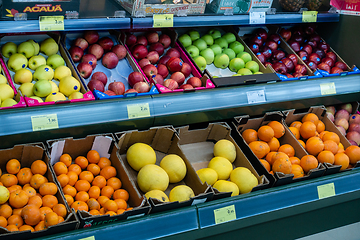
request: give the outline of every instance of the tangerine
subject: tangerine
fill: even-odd
[[[258,138],[263,141],[268,142],[273,138],[275,134],[273,129],[269,126],[264,125],[259,128],[257,132],[258,132]]]
[[[343,152],[341,153],[339,153],[335,154],[334,159],[334,165],[341,165],[340,171],[341,169],[341,171],[347,169],[349,165],[350,161],[349,157]]]
[[[274,137],[278,138],[282,137],[285,133],[285,129],[283,125],[283,124],[278,121],[272,121],[267,124],[267,125],[271,127],[274,131]]]
[[[306,173],[310,171],[312,169],[314,169],[318,167],[318,160],[312,155],[306,155],[302,157],[300,161],[300,165]]]
[[[54,170],[56,175],[58,176],[62,174],[67,174],[68,170],[67,165],[66,167],[65,163],[61,162],[58,162],[54,164],[53,167]]]
[[[311,122],[315,124],[316,125],[318,123],[319,119],[317,115],[313,113],[307,113],[307,114],[303,116],[302,121],[302,123],[310,121]]]
[[[278,152],[283,152],[289,156],[290,157],[294,157],[295,153],[295,149],[289,144],[284,144],[280,146],[278,150]]]
[[[70,166],[72,162],[72,158],[69,154],[65,153],[66,154],[62,154],[60,157],[59,161],[64,163],[66,166],[67,167],[69,167]]]
[[[303,123],[300,128],[300,134],[302,138],[307,139],[316,135],[316,126],[313,122],[307,121],[308,122],[303,122]]]
[[[331,151],[325,150],[323,151],[322,151],[318,154],[317,158],[320,163],[325,163],[334,164],[335,158],[334,154]]]
[[[257,141],[258,139],[257,131],[253,129],[247,129],[242,132],[242,136],[246,143],[248,144],[254,141]]]
[[[45,175],[45,174],[47,170],[47,165],[44,161],[40,160],[38,160],[34,161],[31,165],[31,170],[34,175],[36,174]]]
[[[90,163],[95,163],[95,164],[99,162],[100,158],[100,157],[99,153],[95,150],[90,150],[87,154],[87,159],[89,162]]]
[[[12,159],[8,161],[6,165],[6,169],[7,173],[16,175],[20,170],[21,166],[20,162],[16,159]]]
[[[350,146],[345,149],[345,154],[349,157],[350,163],[350,164],[354,164],[355,165],[360,159],[360,147],[353,145]]]

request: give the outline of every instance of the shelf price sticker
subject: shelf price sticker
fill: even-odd
[[[154,14],[153,17],[153,27],[173,27],[173,14]]]
[[[320,84],[321,95],[325,95],[336,94],[336,90],[335,83],[333,82],[329,82],[331,83],[326,83]]]
[[[64,16],[41,16],[40,15],[39,20],[40,31],[57,31],[64,30]]]
[[[330,184],[326,184],[317,186],[318,195],[319,199],[325,198],[333,196],[335,196],[335,188],[334,183],[328,183]]]
[[[95,240],[95,237],[93,236],[88,237],[79,239],[77,240]]]
[[[148,103],[143,103],[145,104],[137,104],[127,105],[128,117],[129,119],[136,118],[148,117],[151,116],[150,113],[150,108]]]
[[[256,91],[248,91],[247,93],[248,103],[251,104],[255,103],[266,102],[265,93],[265,91],[263,90],[260,90]]]
[[[266,20],[266,16],[265,12],[250,12],[249,15],[249,23],[252,24],[265,24]]]
[[[316,22],[317,20],[317,13],[319,12],[315,11],[303,11],[302,14],[302,22]]]
[[[33,131],[36,131],[54,129],[59,128],[57,114],[49,114],[47,115],[43,115],[31,116],[31,119]]]
[[[236,213],[234,204],[229,206],[217,209],[214,210],[215,224],[217,224],[227,222],[236,219]]]

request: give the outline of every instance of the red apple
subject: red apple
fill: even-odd
[[[73,44],[75,46],[77,46],[83,49],[84,51],[88,46],[89,44],[88,43],[84,38],[78,37],[80,38],[76,38]]]
[[[332,67],[330,71],[331,74],[338,74],[344,71],[338,67]]]
[[[139,61],[138,62],[139,65],[142,70],[143,68],[143,67],[149,64],[151,64],[149,60],[150,59],[144,58]]]
[[[164,52],[164,48],[163,44],[162,44],[159,42],[155,43],[152,43],[149,48],[149,51],[154,51],[159,52],[157,53],[161,56]]]
[[[336,62],[334,66],[339,68],[343,70],[344,71],[348,70],[347,69],[347,67],[345,63],[339,61],[337,62]]]
[[[117,56],[114,52],[108,52],[103,56],[102,61],[102,65],[107,68],[110,69],[112,69],[116,67],[118,63],[119,60]]]
[[[291,31],[287,29],[283,28],[280,30],[280,34],[282,38],[286,41],[288,41],[291,37]]]
[[[150,88],[150,86],[145,82],[138,82],[133,86],[134,90],[135,90],[139,93],[142,93],[149,92]]]
[[[305,62],[306,60],[307,62],[308,57],[308,53],[306,51],[302,50],[301,49],[298,53],[299,56],[301,60]]]
[[[87,85],[90,90],[92,91],[97,90],[101,92],[104,92],[104,85],[101,81],[97,80],[93,80],[89,81],[88,85]]]
[[[118,59],[120,60],[126,57],[127,51],[125,47],[123,45],[119,44],[114,46],[113,46],[111,50],[113,52],[117,55]]]
[[[140,44],[135,44],[137,45],[134,45],[132,49],[132,53],[136,60],[137,59],[141,59],[146,57],[148,53],[148,51],[146,47],[144,45]]]
[[[307,64],[309,68],[313,71],[315,71],[317,68],[317,64],[315,62],[309,61],[308,60]]]
[[[107,84],[107,77],[105,73],[103,72],[96,72],[92,74],[91,79],[92,80],[98,80],[102,82],[104,86]]]
[[[306,42],[313,48],[316,48],[317,46],[317,42],[315,41],[310,41]]]
[[[126,90],[124,94],[131,93],[138,93],[136,90],[131,88],[131,89]]]
[[[169,89],[172,90],[177,89],[179,87],[178,82],[172,79],[168,79],[166,80],[165,80],[163,85]]]
[[[263,46],[262,48],[261,46],[260,52],[264,55],[266,59],[269,59],[272,55],[272,51],[269,47],[265,46]]]
[[[284,64],[281,62],[277,62],[272,65],[272,66],[276,73],[277,72],[281,74],[283,74],[287,73],[287,69],[285,65],[286,64]]]
[[[88,43],[89,44],[91,45],[92,44],[96,43],[99,39],[99,35],[97,31],[93,30],[86,30],[84,33],[84,37]]]
[[[322,61],[319,65],[318,63],[318,68],[327,72],[330,73],[331,69],[331,67],[327,64],[323,62]]]
[[[201,82],[200,78],[196,77],[192,77],[188,79],[185,85],[188,84],[189,84],[195,88],[197,87],[201,87],[202,86],[202,82]]]
[[[171,76],[170,78],[176,81],[177,81],[179,86],[183,84],[185,80],[185,75],[181,72],[174,72]]]
[[[278,44],[280,44],[281,40],[280,42],[280,36],[277,34],[272,34],[269,36],[269,40],[271,40],[277,43]]]
[[[130,73],[128,77],[128,81],[129,85],[133,87],[137,82],[143,82],[144,80],[144,75],[143,77],[142,73],[136,71],[131,73]]]
[[[324,58],[325,56],[325,52],[321,49],[317,48],[313,48],[313,53],[315,53],[319,55],[320,59]]]
[[[280,61],[286,66],[287,70],[288,74],[289,73],[293,71],[294,67],[294,65],[291,59],[289,58],[284,58]]]
[[[360,133],[360,124],[358,123],[351,123],[349,126],[348,130],[350,131],[348,132],[355,131],[359,133]]]
[[[256,55],[257,59],[258,58],[260,62],[264,64],[266,60],[266,58],[263,53],[258,52]]]
[[[166,64],[166,65],[170,72],[176,72],[181,71],[181,69],[183,64],[180,58],[176,57],[171,57],[167,63]]]
[[[265,46],[269,47],[272,51],[276,50],[278,48],[278,44],[275,42],[271,40],[269,40],[265,42]]]
[[[312,53],[312,48],[309,44],[305,44],[302,48],[301,50],[306,51],[308,55]]]
[[[166,56],[167,55],[171,57],[181,58],[180,57],[180,53],[177,49],[173,48],[171,48],[166,52]]]
[[[127,46],[131,47],[133,45],[137,42],[137,38],[136,36],[132,34],[128,34],[127,36],[126,34],[126,42],[125,42]]]
[[[167,55],[165,55],[161,57],[158,63],[158,64],[162,64],[166,65],[167,62],[171,57]]]
[[[158,33],[154,31],[149,31],[151,32],[146,33],[146,38],[149,44],[158,42],[159,41],[159,37]]]
[[[309,40],[310,41],[316,41],[317,43],[320,42],[321,38],[318,34],[314,33],[310,35]]]
[[[116,95],[115,92],[114,92],[110,90],[107,90],[103,92],[109,96],[115,96]]]
[[[268,37],[268,34],[266,30],[262,28],[259,28],[255,30],[255,35],[257,35],[261,37],[263,41],[266,41]]]
[[[186,78],[190,75],[192,70],[190,64],[184,62],[180,71],[184,74],[185,78]]]
[[[360,114],[356,113],[354,114],[352,114],[349,119],[349,123],[351,124],[353,123],[360,124]]]
[[[303,76],[303,74],[297,72],[293,74],[294,79],[295,78],[298,78]]]
[[[324,63],[325,63],[331,67],[333,67],[335,63],[333,59],[329,57],[326,57],[322,59],[321,62]]]
[[[82,57],[81,62],[87,62],[91,65],[94,70],[97,65],[97,60],[95,55],[88,53],[90,54],[86,54]]]
[[[334,62],[336,62],[337,57],[335,53],[333,52],[327,52],[326,55],[326,57],[328,57],[332,59],[333,59]]]
[[[257,54],[260,50],[260,48],[258,44],[254,43],[253,43],[249,45],[250,50],[254,53]]]
[[[274,62],[279,61],[284,58],[286,54],[285,53],[284,51],[276,49],[276,50],[273,51],[272,58]]]
[[[164,34],[162,34],[161,36],[160,34],[159,41],[164,47],[164,48],[168,48],[171,44],[171,39],[168,35]]]
[[[304,42],[304,36],[299,34],[292,34],[292,36],[290,40],[293,40],[301,44]]]
[[[294,78],[294,76],[288,73],[287,73],[284,75],[288,78]]]
[[[249,41],[251,44],[251,45],[253,44],[257,44],[258,46],[262,46],[263,42],[263,38],[262,40],[261,36],[260,36],[254,35],[256,36],[252,36]]]
[[[111,49],[114,45],[114,43],[110,37],[102,37],[102,38],[98,40],[98,43],[104,50],[106,52],[110,51]]]
[[[320,49],[321,49],[326,53],[330,50],[330,46],[325,42],[324,41],[320,41],[318,45],[316,46]]]
[[[159,55],[157,51],[152,51],[148,53],[146,57],[148,60],[149,58],[150,63],[154,64],[158,62],[159,58]]]
[[[316,53],[312,53],[308,56],[308,60],[317,64],[319,64],[321,61],[319,55]]]
[[[291,59],[293,62],[295,67],[297,64],[297,58],[295,54],[288,54],[287,57]]]
[[[155,83],[163,85],[164,81],[164,79],[162,75],[158,74],[152,77],[152,79],[153,79]]]
[[[103,56],[104,52],[103,48],[98,44],[94,44],[90,45],[88,49],[88,53],[90,53],[96,56],[97,60],[98,60]]]
[[[145,36],[141,35],[143,36],[138,36],[137,39],[136,43],[139,44],[146,46],[148,45],[148,42]]]
[[[307,74],[307,70],[305,66],[303,64],[299,64],[295,66],[295,72],[297,73],[301,73],[299,74],[305,75]]]
[[[146,77],[150,79],[153,76],[157,74],[157,69],[154,65],[150,64],[149,64],[145,66],[144,65],[143,71]]]
[[[82,57],[84,52],[83,49],[77,46],[73,46],[71,47],[70,47],[69,51],[71,58],[74,62],[78,62],[80,61]]]
[[[159,74],[164,78],[166,78],[168,76],[169,72],[167,67],[165,66],[167,65],[162,64],[158,64],[157,67],[158,74]]]
[[[305,28],[305,33],[309,35],[313,34],[317,26],[314,24],[308,24]]]
[[[300,51],[300,46],[299,42],[292,40],[291,40],[288,42],[291,48],[296,52]]]
[[[93,70],[91,65],[89,63],[85,62],[82,62],[78,64],[77,68],[81,76],[86,79],[91,75],[92,71]]]
[[[194,87],[192,85],[188,84],[184,84],[182,85],[178,88],[186,90],[187,89],[194,89]]]
[[[108,87],[108,89],[114,92],[115,92],[116,95],[123,95],[125,91],[125,85],[121,82],[111,82]]]

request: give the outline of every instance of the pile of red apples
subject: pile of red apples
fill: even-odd
[[[320,69],[329,73],[330,74],[337,74],[347,70],[347,65],[340,61],[339,62],[335,53],[331,51],[330,47],[315,31],[316,25],[310,24],[305,26],[296,26],[290,29],[282,28],[279,33],[281,36],[290,46],[298,55],[309,67],[313,71]]]
[[[202,86],[201,80],[195,76],[188,79],[186,84],[184,84],[185,80],[190,76],[192,69],[190,64],[183,62],[180,57],[180,52],[175,48],[170,47],[171,43],[171,39],[168,35],[163,33],[161,34],[155,31],[148,31],[141,35],[127,34],[125,42],[133,56],[137,61],[140,67],[147,78],[157,84],[161,84],[171,90],[178,89],[190,89]],[[129,77],[128,81],[131,87],[137,83],[137,79]]]

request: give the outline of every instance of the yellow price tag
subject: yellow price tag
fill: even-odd
[[[328,183],[330,184],[326,184],[318,186],[317,185],[318,195],[319,199],[326,198],[326,197],[335,196],[335,188],[334,183]]]
[[[215,223],[217,224],[222,223],[236,219],[236,213],[234,204],[229,206],[217,209],[214,210]]]
[[[303,11],[302,16],[302,22],[316,22],[317,20],[317,13],[319,12],[315,11]]]
[[[93,236],[88,237],[79,239],[77,240],[95,240],[95,237]]]
[[[320,84],[321,94],[322,95],[336,94],[336,90],[335,83],[333,82],[329,83],[326,83]]]
[[[43,115],[31,116],[31,119],[33,131],[46,130],[50,129],[54,129],[59,128],[57,116],[57,114],[50,114],[48,115]]]
[[[153,27],[173,27],[173,14],[154,14],[153,17]]]
[[[146,104],[137,104],[127,105],[128,117],[129,119],[136,118],[146,117],[150,116],[150,108],[148,103],[144,103]]]
[[[64,30],[64,16],[41,16],[40,15],[39,20],[40,31],[57,31]]]

